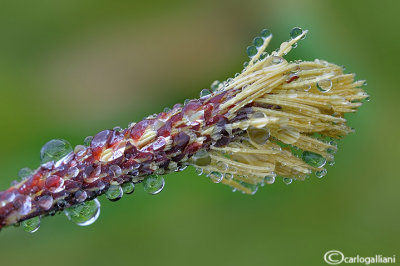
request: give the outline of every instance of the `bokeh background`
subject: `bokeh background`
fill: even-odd
[[[313,178],[286,186],[281,180],[260,190],[253,196],[232,193],[228,187],[211,183],[206,177],[198,177],[192,169],[166,176],[166,186],[161,194],[154,196],[146,195],[139,185],[135,193],[114,204],[101,197],[102,210],[99,219],[89,227],[76,226],[61,215],[43,220],[40,230],[32,235],[19,228],[8,228],[0,233],[0,265],[283,265],[324,265],[323,256],[326,251],[336,249],[349,256],[400,255],[399,148],[399,44],[400,38],[399,1],[207,1],[63,1],[32,1],[0,1],[0,119],[1,123],[0,188],[6,189],[22,167],[36,168],[39,163],[39,150],[44,143],[53,138],[65,138],[75,145],[82,143],[84,138],[106,128],[123,126],[189,98],[194,98],[215,79],[224,80],[242,69],[242,63],[246,60],[245,49],[263,28],[269,28],[274,34],[271,50],[288,38],[290,29],[297,25],[310,31],[306,39],[288,55],[288,59],[324,59],[345,66],[348,72],[357,72],[357,79],[367,79],[371,101],[361,107],[358,113],[347,116],[349,123],[357,131],[340,142],[335,166],[328,169],[328,175],[322,179]]]

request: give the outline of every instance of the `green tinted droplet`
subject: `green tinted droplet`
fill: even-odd
[[[246,51],[248,56],[251,58],[252,57],[256,55],[258,51],[256,47],[254,46],[248,46]]]
[[[72,148],[71,144],[67,141],[62,139],[53,139],[48,142],[42,147],[40,152],[41,164],[48,163],[46,162],[53,161],[57,161],[59,160],[69,153],[72,152]]]
[[[260,58],[261,60],[266,58],[268,55],[268,53],[267,52],[263,52],[260,56]]]
[[[268,140],[270,136],[270,133],[268,129],[266,128],[258,128],[250,126],[247,130],[249,136],[251,140],[257,144],[261,145],[265,144]]]
[[[287,185],[291,184],[293,180],[291,178],[285,177],[284,179],[283,177],[283,182]]]
[[[243,63],[243,67],[245,68],[249,65],[249,61],[248,63],[247,61]]]
[[[84,145],[86,146],[90,146],[91,143],[93,139],[93,136],[87,136],[84,140]]]
[[[256,47],[260,47],[262,46],[264,42],[263,38],[259,37],[257,37],[253,39],[253,43]]]
[[[302,154],[302,160],[311,166],[317,168],[323,167],[325,165],[326,161],[326,159],[322,156],[319,154],[314,153],[309,151],[304,151]]]
[[[206,150],[203,149],[198,151],[191,157],[193,163],[199,166],[206,166],[210,164],[211,162],[211,158],[209,154]]]
[[[165,183],[164,178],[160,176],[150,175],[152,176],[147,177],[143,182],[145,192],[146,192],[153,195],[160,193],[164,187]]]
[[[22,228],[27,232],[32,233],[36,232],[39,229],[40,225],[40,218],[38,217],[33,217],[33,218],[26,220],[21,223],[22,224]]]
[[[293,28],[290,32],[291,39],[292,37],[293,39],[297,37],[303,33],[303,29],[299,28],[300,27],[297,27]],[[300,39],[304,39],[306,37],[304,36]]]
[[[316,170],[315,174],[318,178],[322,178],[323,177],[327,174],[327,170],[325,169],[321,169],[323,170],[317,171]]]
[[[18,173],[18,177],[22,179],[24,179],[30,176],[33,172],[30,168],[22,168]]]
[[[275,175],[269,175],[271,176],[267,176],[264,178],[264,182],[268,184],[273,184],[275,181]]]
[[[223,178],[223,174],[219,172],[215,171],[211,171],[213,172],[209,172],[211,173],[208,175],[211,180],[215,183],[219,183],[221,182]]]
[[[135,185],[131,182],[127,182],[129,183],[125,183],[121,186],[124,194],[131,194],[133,193],[135,189]]]
[[[122,190],[121,186],[117,185],[114,185],[110,186],[106,193],[105,192],[107,199],[109,199],[111,201],[116,201],[122,198],[123,194],[123,190]]]
[[[94,200],[84,202],[73,206],[64,210],[64,212],[68,219],[80,226],[87,226],[92,224],[96,221],[99,216],[100,212],[100,204],[98,200],[94,198]]]
[[[263,29],[261,32],[260,36],[263,38],[266,38],[270,36],[271,34],[270,30],[266,29]]]

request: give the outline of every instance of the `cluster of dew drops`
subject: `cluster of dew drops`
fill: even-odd
[[[96,198],[89,201],[85,201],[87,196],[85,191],[77,191],[74,196],[75,198],[80,199],[81,203],[72,206],[63,210],[66,217],[71,221],[80,226],[87,226],[92,224],[96,221],[100,214],[100,201]],[[41,165],[51,161],[57,162],[73,152],[71,144],[67,141],[62,139],[53,139],[45,144],[41,149],[40,153]],[[122,198],[124,194],[132,194],[135,190],[135,184],[131,182],[128,182],[121,185],[111,185],[105,193],[106,198],[111,201],[117,201]],[[144,179],[143,184],[144,191],[153,195],[160,193],[164,189],[165,182],[163,177],[155,175],[150,175]],[[26,231],[32,233],[36,232],[39,229],[41,218],[37,216],[16,224],[14,226],[21,226]],[[28,168],[22,168],[18,173],[19,178],[23,180],[29,177],[34,172]],[[84,144],[88,147],[93,137],[90,136],[85,139]],[[53,199],[49,195],[49,203],[51,206]],[[54,215],[56,213],[50,213],[50,215]]]

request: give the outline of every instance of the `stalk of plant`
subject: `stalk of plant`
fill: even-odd
[[[63,211],[70,220],[80,225],[89,225],[99,217],[100,203],[96,198],[104,193],[109,200],[115,201],[133,192],[137,184],[143,182],[144,189],[151,194],[158,194],[164,186],[163,176],[171,172],[184,170],[189,165],[194,166],[199,175],[208,176],[214,183],[220,183],[247,194],[254,194],[259,186],[274,183],[279,177],[287,184],[307,178],[314,172],[317,177],[323,177],[326,173],[325,164],[333,164],[337,146],[335,141],[354,131],[347,126],[344,114],[354,112],[368,96],[361,87],[365,81],[354,81],[354,74],[345,74],[342,67],[321,60],[288,62],[283,58],[308,32],[296,27],[291,32],[291,39],[282,43],[278,49],[270,54],[265,51],[272,37],[268,30],[263,30],[247,49],[250,60],[244,64],[244,70],[224,82],[214,82],[209,90],[202,90],[199,99],[188,100],[158,114],[152,115],[137,123],[131,123],[126,129],[116,128],[102,131],[93,137],[87,137],[84,142],[73,149],[67,141],[58,139],[52,140],[45,144],[41,150],[41,165],[34,171],[23,167],[20,172],[21,181],[15,181],[7,190],[0,192],[0,227],[21,224],[26,231],[34,232],[39,228],[40,218]]]

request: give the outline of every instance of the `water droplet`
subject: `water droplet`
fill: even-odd
[[[168,107],[165,107],[163,110],[164,113],[167,113],[171,111],[172,110]]]
[[[109,169],[114,176],[118,176],[121,175],[122,171],[120,167],[117,165],[111,165],[109,168]]]
[[[29,177],[33,172],[30,168],[22,168],[18,173],[18,177],[22,179],[20,180],[23,180]]]
[[[249,184],[244,182],[240,182],[241,185],[249,189],[250,190],[250,194],[253,195],[257,192],[258,188],[258,186],[254,184]]]
[[[48,142],[42,147],[40,152],[41,164],[43,164],[52,161],[57,161],[59,160],[69,153],[72,152],[72,148],[71,144],[67,141],[62,139],[53,139]]]
[[[257,47],[261,47],[262,46],[264,42],[263,38],[259,37],[255,37],[253,40],[253,44]]]
[[[322,156],[319,154],[308,151],[304,151],[302,154],[302,160],[311,166],[317,168],[323,167],[325,165],[326,161],[326,159]]]
[[[160,176],[150,175],[152,176],[148,176],[143,182],[145,192],[146,192],[153,195],[160,193],[163,189],[165,184],[164,178]]]
[[[86,146],[90,146],[91,143],[93,139],[93,136],[87,136],[84,140],[84,145]]]
[[[327,79],[323,80],[317,82],[317,87],[320,91],[324,93],[329,91],[332,87],[332,81],[330,79]]]
[[[211,162],[211,158],[208,152],[204,149],[197,151],[192,157],[191,159],[193,163],[199,166],[206,166],[210,164]]]
[[[271,59],[272,57],[271,62],[273,64],[279,64],[285,61],[282,57],[278,56],[272,56]]]
[[[220,81],[219,80],[215,80],[211,85],[211,89],[212,91],[216,91],[219,87],[220,85]]]
[[[283,182],[287,185],[291,184],[293,181],[291,178],[285,177],[284,179],[283,177]]]
[[[257,144],[261,145],[265,144],[268,140],[270,136],[270,133],[268,129],[266,128],[258,128],[250,126],[247,130],[249,136],[251,140]]]
[[[53,197],[49,195],[45,195],[41,196],[38,200],[38,205],[44,210],[48,210],[52,207],[53,203]]]
[[[258,50],[255,46],[248,46],[246,51],[248,56],[251,58],[255,56],[257,54]]]
[[[117,201],[122,198],[123,194],[123,190],[122,190],[121,186],[117,185],[114,185],[110,186],[106,193],[105,192],[107,199],[109,199],[111,201]]]
[[[33,217],[33,218],[26,220],[21,223],[22,224],[22,228],[27,232],[32,233],[36,232],[39,229],[40,225],[40,218],[38,217]]]
[[[311,85],[308,85],[307,87],[307,84],[305,88],[304,86],[304,91],[308,92],[311,88]]]
[[[190,101],[190,99],[185,99],[184,101],[184,105],[187,105]]]
[[[96,221],[99,216],[100,212],[100,202],[96,199],[89,201],[78,204],[64,210],[64,212],[68,219],[80,226],[87,226],[92,224]]]
[[[201,175],[203,174],[203,169],[201,168],[195,168],[195,170],[196,174],[200,176]]]
[[[233,178],[233,174],[229,173],[225,173],[224,175],[224,179],[229,180],[227,181],[231,181]]]
[[[261,32],[260,36],[263,38],[266,38],[270,36],[271,34],[270,30],[266,29],[263,29]]]
[[[211,93],[208,89],[204,89],[200,92],[200,96],[201,98],[204,97],[211,95]]]
[[[208,176],[209,176],[211,180],[215,183],[219,183],[221,182],[223,178],[223,174],[219,172],[215,171],[211,171],[213,172],[210,172]]]
[[[248,63],[247,61],[243,63],[243,67],[245,68],[249,65],[249,61]]]
[[[74,196],[75,201],[78,203],[84,202],[86,200],[87,196],[87,192],[85,191],[79,190],[81,191],[77,191]]]
[[[315,174],[318,178],[322,178],[323,177],[327,174],[327,170],[325,169],[321,169],[323,170],[317,171],[316,170]]]
[[[261,52],[260,59],[261,60],[262,60],[266,58],[267,56],[268,58],[268,53],[267,52],[263,52],[262,54]]]
[[[228,165],[225,163],[221,161],[218,161],[216,165],[218,169],[222,171],[226,171],[228,169]]]
[[[45,179],[45,187],[52,193],[57,193],[63,190],[64,190],[65,186],[64,183],[64,179],[56,175],[51,175]]]
[[[331,160],[327,162],[329,166],[333,166],[335,163],[335,161],[333,160]]]
[[[367,96],[365,99],[366,102],[369,102],[370,100],[370,96]]]
[[[76,178],[74,177],[78,176],[79,172],[79,169],[77,167],[73,166],[74,167],[70,167],[67,172],[68,176],[72,177],[70,178]]]
[[[265,183],[269,184],[273,184],[275,181],[275,175],[268,175],[270,176],[266,176],[264,180]]]
[[[294,27],[290,32],[291,39],[292,37],[293,39],[297,37],[303,33],[303,29],[298,27]],[[305,38],[305,37],[304,35],[301,39],[301,40]]]
[[[131,194],[133,193],[135,189],[135,185],[131,182],[127,182],[127,183],[122,184],[122,189],[124,194]]]
[[[122,130],[123,129],[119,126],[117,126],[113,128],[114,131],[121,132]]]

